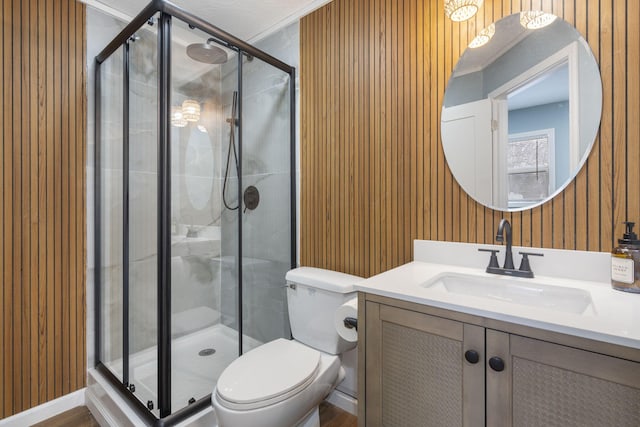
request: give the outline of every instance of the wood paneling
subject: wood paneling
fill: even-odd
[[[455,23],[444,17],[442,1],[402,0],[335,0],[301,20],[301,169],[302,177],[301,264],[369,276],[412,260],[412,239],[492,243],[499,219],[506,216],[514,226],[514,244],[549,248],[609,251],[623,230],[622,220],[640,221],[640,44],[637,32],[640,16],[638,2],[631,0],[592,0],[583,3],[570,0],[487,0],[477,15],[465,23]],[[576,27],[591,46],[601,70],[603,89],[603,110],[600,131],[586,165],[564,192],[540,207],[522,212],[502,213],[479,205],[460,188],[448,169],[440,143],[440,111],[446,83],[460,55],[477,32],[494,21],[517,11],[539,8],[560,16]]]
[[[0,50],[0,92],[3,108],[0,118],[0,185],[2,192],[0,199],[0,277],[2,281],[0,296],[0,419],[84,387],[86,367],[85,334],[85,141],[86,128],[85,53],[85,6],[74,0],[0,0],[2,19]]]

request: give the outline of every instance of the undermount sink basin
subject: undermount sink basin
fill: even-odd
[[[584,290],[560,286],[542,284],[533,282],[529,283],[523,280],[515,280],[505,277],[499,276],[495,278],[449,273],[444,273],[422,284],[423,287],[453,294],[477,297],[534,307],[569,313],[584,314],[592,304],[591,294]]]

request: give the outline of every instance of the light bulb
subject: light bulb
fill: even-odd
[[[444,0],[444,5],[445,15],[453,21],[459,22],[467,20],[474,16],[482,5],[484,0]]]
[[[182,102],[182,113],[185,120],[192,122],[197,122],[200,117],[200,104],[194,100],[189,99]]]

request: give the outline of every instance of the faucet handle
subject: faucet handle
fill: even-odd
[[[499,266],[496,253],[497,254],[499,251],[499,249],[487,249],[479,248],[478,251],[483,252],[491,252],[490,262],[488,268],[499,268]]]
[[[522,257],[521,263],[519,269],[520,271],[531,272],[533,278],[533,273],[531,269],[528,256],[530,255],[533,256],[543,256],[545,255],[540,253],[524,252],[519,252],[519,254],[523,256]]]

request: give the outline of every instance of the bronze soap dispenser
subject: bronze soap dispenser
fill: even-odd
[[[628,222],[624,222],[626,229],[622,239],[618,239],[619,246],[612,250],[611,269],[611,284],[614,289],[629,292],[640,293],[640,241],[637,235],[633,230],[635,223],[626,221]]]

